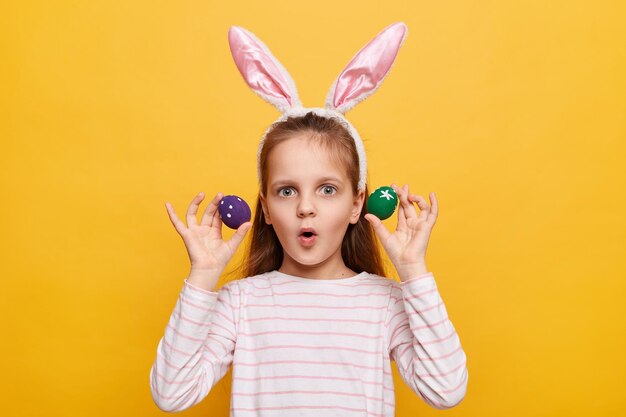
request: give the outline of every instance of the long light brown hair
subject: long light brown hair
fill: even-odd
[[[283,121],[274,123],[266,136],[260,156],[260,189],[256,204],[250,243],[242,267],[245,276],[252,276],[278,269],[283,263],[283,249],[272,226],[265,223],[260,197],[260,193],[267,194],[268,157],[274,147],[282,142],[302,133],[310,133],[310,140],[317,140],[338,163],[345,167],[353,189],[353,195],[357,195],[359,176],[359,161],[354,141],[348,131],[337,119],[318,116],[312,111],[303,116],[290,117]],[[365,202],[357,223],[349,225],[342,242],[341,253],[345,266],[358,273],[364,271],[383,276],[385,272],[374,230],[364,216],[367,212]],[[369,194],[366,185],[365,192],[366,199]]]

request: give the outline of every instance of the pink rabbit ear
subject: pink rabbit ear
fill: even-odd
[[[262,98],[270,103],[283,113],[292,107],[301,107],[294,81],[279,61],[273,56],[268,47],[253,34],[242,27],[232,26],[229,30],[228,36],[232,56],[242,76],[250,88]]]
[[[392,66],[401,46],[405,40],[408,30],[407,26],[403,22],[398,22],[387,27],[357,53],[334,82],[326,98],[326,107],[344,113],[372,94],[379,88]]]

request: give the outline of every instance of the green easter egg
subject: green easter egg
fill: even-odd
[[[369,197],[367,201],[367,211],[377,216],[380,220],[384,220],[390,217],[396,209],[398,202],[397,194],[395,192],[392,187],[384,186],[375,190]]]

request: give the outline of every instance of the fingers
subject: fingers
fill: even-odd
[[[221,236],[222,229],[222,225],[223,225],[221,217],[219,213],[220,212],[216,210],[213,214],[210,227],[216,229],[216,230],[219,234]]]
[[[406,219],[404,207],[400,204],[399,208],[398,209],[398,221],[397,230],[403,230],[406,226]]]
[[[438,215],[438,202],[436,198],[436,196],[434,192],[429,193],[429,197],[431,202],[431,212],[435,217],[435,219]]]
[[[429,206],[425,199],[421,196],[419,196],[412,194],[409,197],[409,201],[417,203],[417,204],[420,209],[420,213],[419,218],[434,223],[437,217],[438,213],[438,205],[436,197],[434,191],[429,194],[431,205]]]
[[[182,234],[185,228],[185,226],[183,222],[178,218],[172,206],[169,202],[166,202],[166,208],[171,222],[179,234],[183,235]]]
[[[398,212],[398,229],[401,229],[403,225],[409,222],[414,225],[417,220],[422,221],[427,221],[433,224],[436,220],[438,213],[438,205],[435,193],[433,192],[429,193],[430,206],[422,196],[409,193],[409,186],[405,185],[401,188],[394,184],[392,184],[392,188],[396,191],[400,205]],[[417,204],[420,211],[418,215],[413,203]]]
[[[397,229],[399,230],[403,230],[406,226],[406,217],[404,207],[401,202],[400,198],[400,192],[399,194],[400,189],[394,184],[391,185],[395,192],[398,197],[399,204],[398,211],[398,222]]]
[[[430,208],[425,199],[421,196],[420,196],[412,194],[409,196],[409,200],[413,203],[417,203],[418,206],[420,210],[419,218],[421,219],[427,217],[430,211]]]
[[[223,196],[219,191],[209,204],[206,209],[204,213],[200,224],[204,226],[205,225],[211,227],[215,225],[218,218],[221,222],[221,219],[219,215],[218,206]],[[221,223],[219,226],[221,227]]]
[[[187,224],[188,227],[197,226],[197,220],[196,216],[200,202],[204,199],[204,194],[205,193],[201,192],[197,195],[196,195],[189,205],[186,216]]]
[[[411,219],[413,219],[411,222],[413,223],[418,217],[415,209],[412,203],[408,200],[409,192],[409,186],[405,184],[402,188],[401,188],[394,184],[392,186],[396,192],[398,196],[399,201],[400,205],[399,214],[399,227],[400,225],[400,221],[404,220],[405,223]]]

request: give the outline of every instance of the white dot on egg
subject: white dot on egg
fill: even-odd
[[[233,209],[233,206],[231,205],[229,205],[229,209]]]
[[[220,201],[222,202],[219,204],[223,205],[224,203],[224,201]]]
[[[239,198],[236,199],[239,201],[241,201],[241,199]]]
[[[230,218],[232,217],[230,213],[227,213],[227,217]]]

